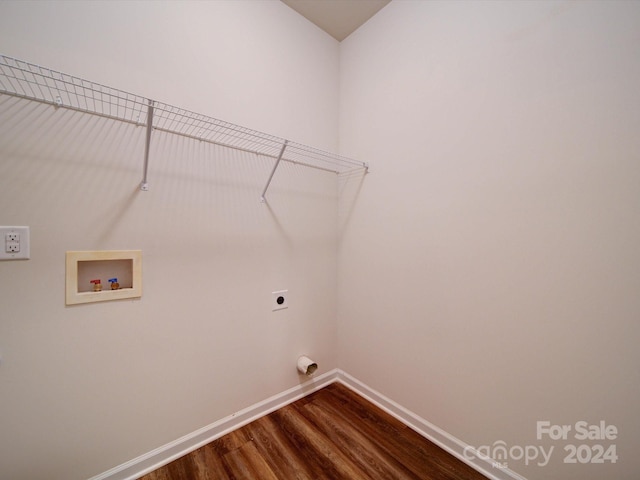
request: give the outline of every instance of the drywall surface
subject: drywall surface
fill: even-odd
[[[10,0],[0,5],[2,53],[193,111],[276,135],[289,137],[299,142],[331,150],[335,149],[337,104],[335,95],[338,43],[287,7],[257,0],[241,1],[225,0],[210,2],[188,1],[184,2],[110,1],[55,1],[23,2]]]
[[[0,263],[0,479],[87,479],[300,383],[295,360],[304,353],[318,362],[321,372],[335,368],[337,221],[337,182],[334,174],[283,163],[273,179],[266,205],[258,201],[274,160],[156,132],[152,133],[148,192],[141,192],[145,128],[3,96],[0,101],[0,224],[31,226],[31,260]],[[338,43],[279,2],[1,2],[0,7],[0,42],[2,53],[202,113],[327,149],[337,148]],[[65,307],[65,251],[142,249],[142,298]],[[272,291],[289,289],[288,310],[271,312]]]
[[[637,479],[639,471],[640,423],[636,406],[640,403],[640,295],[640,55],[640,3],[634,2],[446,2],[394,1],[341,44],[340,140],[342,153],[371,161],[372,171],[363,183],[356,180],[341,186],[356,202],[341,211],[338,329],[340,367],[468,444],[500,453],[500,445],[508,449],[504,464],[529,479]],[[616,439],[582,440],[581,421],[600,426],[602,421],[617,428]],[[572,427],[565,438],[554,439],[537,429],[539,421]],[[598,445],[617,448],[617,463],[598,455]],[[536,447],[539,457],[526,462],[520,454],[527,446]],[[539,450],[554,448],[547,465]],[[587,445],[572,457],[571,446]]]

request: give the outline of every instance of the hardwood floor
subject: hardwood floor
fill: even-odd
[[[334,383],[304,398],[255,421],[141,478],[141,480],[290,480],[358,480],[407,479],[430,480],[487,480],[484,476],[430,442],[394,418],[339,383]]]

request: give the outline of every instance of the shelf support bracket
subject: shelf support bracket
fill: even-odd
[[[149,153],[151,137],[151,133],[153,128],[153,115],[154,111],[153,100],[149,99],[148,102],[147,120],[146,125],[147,126],[146,133],[145,151],[144,155],[143,178],[139,188],[143,191],[148,191],[149,187],[147,179],[148,166],[149,158]]]
[[[265,203],[266,199],[265,195],[271,182],[277,168],[282,158],[288,143],[288,140],[285,140],[275,163],[266,184],[262,192],[260,199],[262,203]]]

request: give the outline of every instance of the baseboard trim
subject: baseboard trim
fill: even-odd
[[[492,460],[484,460],[475,450],[460,440],[405,408],[340,369],[334,369],[297,386],[255,404],[116,467],[88,480],[134,480],[171,462],[257,419],[306,396],[334,382],[339,382],[391,415],[412,429],[492,480],[527,480],[508,468],[497,468]],[[470,459],[463,455],[465,451],[475,453],[474,458]]]
[[[342,370],[338,370],[336,380],[394,417],[418,433],[482,474],[493,480],[526,480],[526,478],[507,468],[498,468],[496,463],[490,460],[484,460],[478,452],[467,444],[393,401],[379,392],[366,385]],[[475,454],[471,460],[464,455],[464,451]]]
[[[336,381],[339,370],[335,369],[315,377],[308,381],[237,412],[187,435],[98,475],[88,480],[134,480],[171,462],[205,445],[222,436],[274,411],[306,396]]]

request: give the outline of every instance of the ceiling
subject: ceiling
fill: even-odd
[[[392,0],[280,0],[284,3],[305,17],[337,40],[341,42]]]

